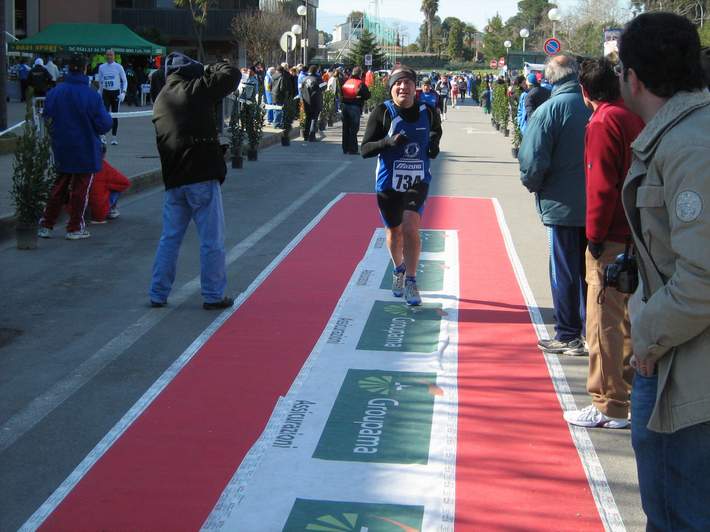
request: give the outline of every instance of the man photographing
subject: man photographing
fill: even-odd
[[[376,187],[378,207],[386,228],[387,241],[394,267],[392,291],[395,297],[404,297],[408,305],[421,305],[421,299],[416,283],[416,274],[421,248],[420,234],[421,218],[432,177],[430,171],[430,160],[438,155],[442,130],[439,114],[426,105],[416,102],[416,72],[409,67],[399,66],[389,76],[389,88],[391,99],[376,107],[369,117],[361,149],[363,158],[378,157]]]

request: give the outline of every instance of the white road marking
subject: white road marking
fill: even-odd
[[[605,474],[588,433],[587,429],[572,425],[568,425],[573,440],[577,449],[589,483],[601,519],[607,532],[625,532],[626,529],[612,493]],[[537,335],[539,339],[545,339],[549,337],[543,318],[525,274],[522,264],[515,248],[514,243],[501,206],[497,198],[492,198],[497,218],[506,245],[507,251]],[[564,410],[577,409],[562,367],[557,356],[544,353],[544,357],[561,406]]]
[[[0,453],[8,448],[40,422],[109,364],[121,355],[200,289],[200,276],[198,275],[179,289],[173,292],[170,297],[170,306],[160,309],[149,310],[135,322],[111,340],[63,379],[59,381],[7,420],[0,428]],[[229,251],[226,258],[227,266],[232,264],[283,222],[347,168],[350,164],[349,160],[325,177],[267,223],[252,233]]]
[[[238,298],[233,307],[222,312],[212,323],[171,365],[104,437],[50,496],[30,517],[19,530],[25,532],[37,530],[94,465],[111,447],[131,425],[150,405],[155,399],[171,382],[209,339],[241,306],[286,257],[325,216],[335,204],[346,195],[341,193],[333,200],[303,229],[259,275]],[[320,184],[299,198],[298,202],[307,200],[307,196],[314,194],[324,185]],[[325,181],[332,179],[345,169],[347,164],[330,174]]]

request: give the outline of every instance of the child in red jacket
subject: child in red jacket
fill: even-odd
[[[104,159],[101,170],[95,175],[89,193],[89,204],[91,212],[91,223],[96,224],[101,224],[106,223],[107,219],[116,219],[120,214],[117,208],[117,202],[120,194],[130,187],[130,180],[123,174],[112,166]],[[105,146],[103,146],[104,154],[105,156]]]

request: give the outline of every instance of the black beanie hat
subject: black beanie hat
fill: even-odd
[[[391,73],[389,77],[388,86],[388,90],[391,91],[393,86],[401,79],[411,79],[416,85],[417,77],[416,72],[411,68],[403,65],[395,68]]]

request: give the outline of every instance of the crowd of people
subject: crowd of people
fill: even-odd
[[[548,61],[544,71],[512,79],[507,95],[523,134],[519,155],[521,183],[531,192],[547,233],[555,336],[538,342],[538,348],[552,355],[590,356],[587,387],[591,403],[582,409],[563,413],[570,425],[616,429],[631,427],[643,506],[651,530],[710,530],[710,511],[706,503],[710,484],[710,357],[710,255],[706,242],[710,235],[710,100],[707,50],[701,51],[697,30],[685,18],[665,13],[642,14],[627,25],[620,39],[618,60],[557,55]],[[468,95],[474,103],[490,107],[491,84],[509,82],[490,76],[430,74],[418,92],[418,72],[400,64],[384,79],[389,99],[371,107],[361,145],[357,144],[361,118],[375,82],[373,71],[286,64],[239,69],[225,60],[206,67],[181,53],[169,54],[162,78],[156,77],[153,117],[165,188],[162,232],[155,259],[149,293],[151,307],[165,307],[175,278],[178,252],[190,219],[195,221],[201,244],[201,284],[205,310],[231,307],[234,300],[226,295],[225,228],[220,186],[227,174],[213,106],[234,91],[242,100],[267,105],[267,122],[283,128],[283,105],[299,96],[305,113],[303,140],[314,142],[325,91],[331,91],[343,119],[342,153],[378,159],[374,189],[393,265],[392,294],[414,307],[422,303],[415,278],[421,250],[420,227],[432,177],[431,160],[437,157],[449,100],[454,107]],[[104,171],[103,185],[96,188],[96,222],[117,215],[114,196],[127,186],[103,160],[101,136],[116,126],[108,112],[121,99],[125,78],[107,53],[108,62],[99,69],[102,97],[88,86],[85,59],[73,56],[66,81],[48,93],[44,116],[75,135],[54,135],[52,139],[58,178],[41,224],[40,236],[48,237],[64,202],[69,202],[68,239],[87,238],[82,218],[91,185]]]

